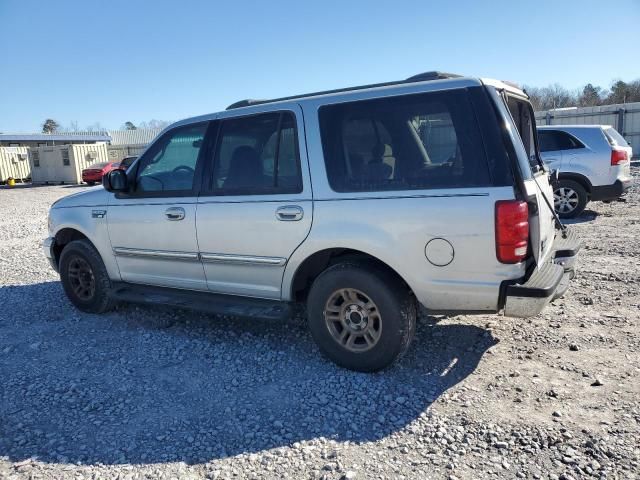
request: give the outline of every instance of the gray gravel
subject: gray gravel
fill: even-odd
[[[413,347],[397,366],[373,376],[343,371],[321,357],[300,317],[281,323],[218,317],[180,310],[122,305],[114,312],[100,316],[79,313],[67,302],[56,275],[44,260],[39,244],[46,235],[46,213],[53,200],[83,188],[59,186],[0,190],[0,478],[275,478],[350,479],[381,478],[454,478],[634,479],[640,470],[640,292],[640,192],[636,188],[625,202],[593,203],[573,225],[588,243],[581,260],[581,274],[567,294],[539,316],[526,321],[494,316],[421,317]]]

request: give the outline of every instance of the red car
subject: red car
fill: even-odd
[[[126,157],[120,162],[107,162],[94,164],[82,171],[82,180],[89,185],[94,185],[102,181],[102,177],[111,170],[117,169],[121,169],[125,170],[134,162],[137,157]]]

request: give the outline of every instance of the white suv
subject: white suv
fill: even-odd
[[[589,200],[607,201],[616,199],[624,195],[631,185],[630,161],[632,156],[632,149],[624,138],[613,127],[605,125],[557,125],[538,127],[538,133],[541,156],[545,163],[559,172],[559,181],[554,190],[554,202],[556,210],[561,218],[572,218],[578,216],[585,208]]]
[[[324,353],[340,365],[364,372],[386,367],[406,350],[414,333],[418,303],[434,312],[483,313],[504,311],[506,315],[524,317],[535,315],[568,288],[580,243],[554,219],[550,178],[537,153],[534,113],[523,91],[501,82],[431,72],[400,81],[264,101],[241,101],[222,112],[184,120],[168,127],[127,171],[115,170],[103,178],[103,186],[59,200],[51,207],[45,253],[59,272],[68,299],[84,312],[104,312],[117,300],[168,304],[239,316],[277,318],[288,315],[293,302],[305,302],[312,335]]]

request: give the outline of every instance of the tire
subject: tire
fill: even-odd
[[[308,320],[312,336],[323,354],[338,365],[348,369],[363,372],[372,372],[382,370],[390,365],[406,352],[415,333],[417,311],[415,299],[406,286],[391,272],[379,267],[350,262],[343,262],[330,267],[318,276],[311,287],[307,301]]]
[[[588,195],[584,187],[579,183],[575,181],[566,179],[560,179],[557,187],[554,191],[554,207],[560,218],[575,218],[583,212],[588,202]]]
[[[86,185],[91,186],[93,186],[97,183],[93,181],[90,181],[86,183],[88,184]]]
[[[68,298],[79,310],[89,313],[103,313],[113,308],[113,301],[110,296],[111,283],[102,259],[93,245],[86,239],[70,241],[63,249],[60,257],[59,268],[62,286]]]

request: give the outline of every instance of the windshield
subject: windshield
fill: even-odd
[[[606,127],[608,128],[603,128],[603,130],[607,139],[612,146],[626,147],[629,145],[625,138],[616,130],[612,127]]]
[[[89,166],[88,168],[93,169],[102,169],[108,165],[108,162],[105,162],[101,163],[96,163]]]

